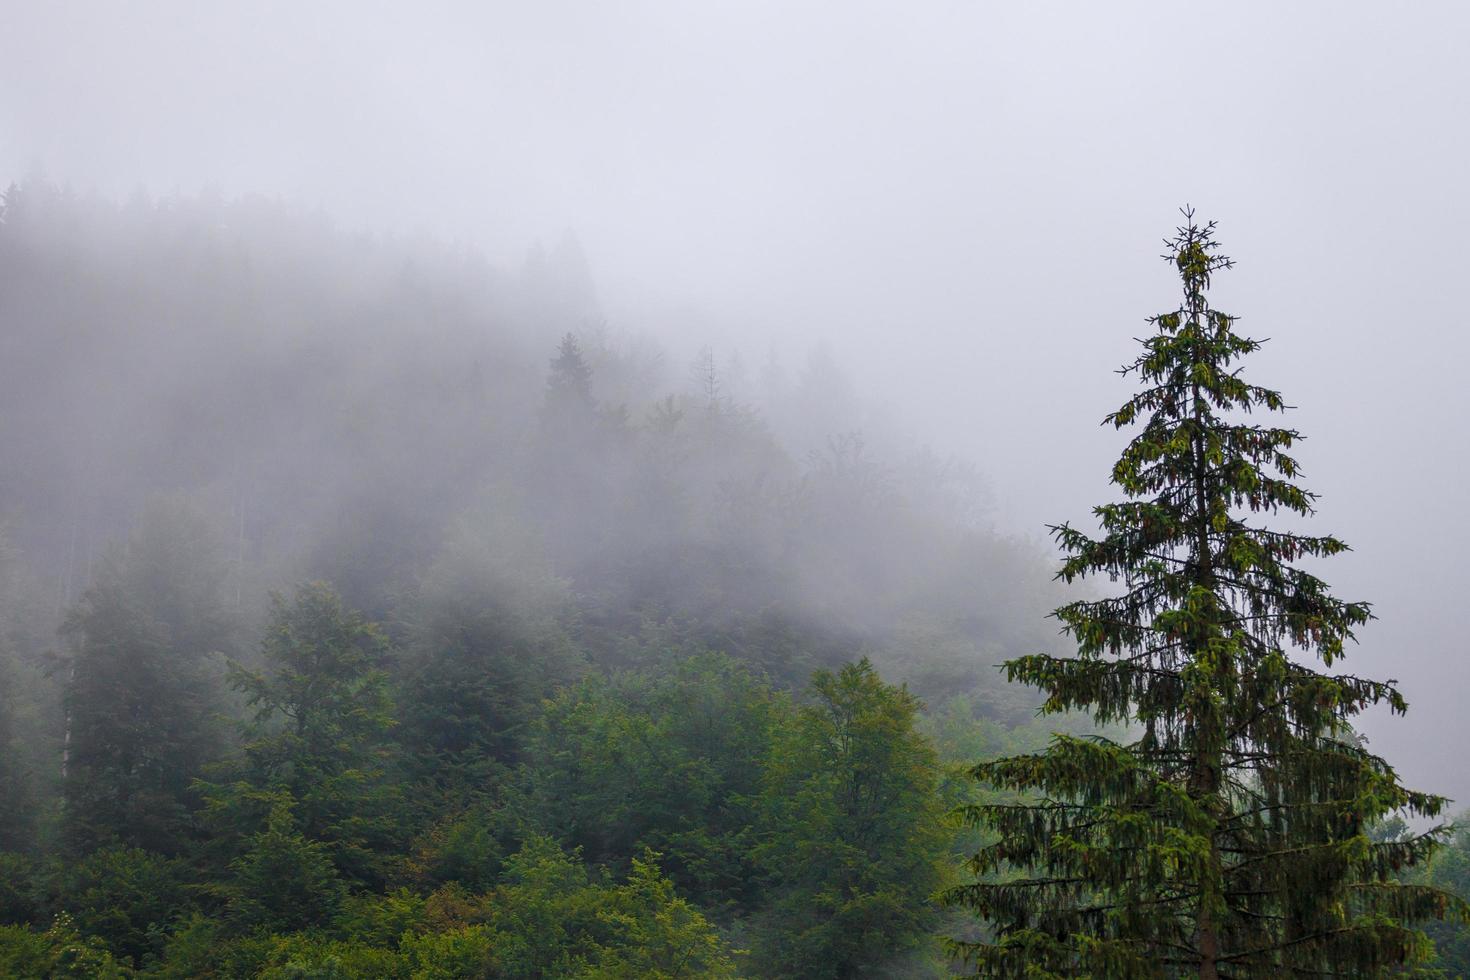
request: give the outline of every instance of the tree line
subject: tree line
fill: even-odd
[[[0,451],[22,464],[0,488],[8,525],[0,567],[0,972],[21,976],[1099,976],[1354,976],[1465,970],[1464,833],[1404,822],[1446,813],[1447,800],[1406,789],[1351,728],[1366,706],[1407,707],[1393,685],[1335,670],[1371,607],[1341,600],[1297,562],[1346,550],[1339,539],[1271,529],[1258,516],[1312,511],[1290,448],[1301,436],[1249,413],[1285,409],[1281,394],[1246,381],[1239,362],[1259,347],[1207,301],[1212,277],[1231,265],[1193,215],[1168,246],[1184,298],[1154,325],[1131,369],[1143,386],[1109,421],[1137,431],[1112,473],[1126,501],[1098,507],[1099,538],[1061,524],[1062,580],[1102,577],[1082,598],[1062,595],[1039,551],[973,519],[974,475],[889,433],[840,427],[861,412],[820,357],[793,387],[773,361],[759,386],[707,347],[679,382],[654,351],[588,322],[594,293],[573,242],[510,277],[461,256],[351,240],[253,203],[134,202],[120,209],[35,186],[10,190],[0,215],[0,307],[12,356],[0,368]],[[34,408],[45,385],[73,396],[56,414]],[[1056,603],[1065,643],[1049,635],[1043,612]]]

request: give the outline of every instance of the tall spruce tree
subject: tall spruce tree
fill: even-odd
[[[1314,495],[1297,485],[1298,465],[1288,453],[1301,436],[1294,430],[1249,421],[1251,410],[1284,411],[1280,393],[1244,381],[1237,361],[1260,348],[1205,299],[1213,274],[1232,265],[1214,242],[1214,223],[1199,226],[1185,208],[1186,225],[1166,244],[1184,286],[1181,306],[1154,317],[1140,356],[1122,372],[1139,376],[1143,388],[1105,421],[1118,428],[1143,423],[1113,468],[1112,479],[1129,499],[1094,509],[1103,533],[1095,539],[1065,524],[1051,529],[1065,555],[1058,577],[1065,581],[1102,574],[1123,585],[1119,595],[1071,602],[1054,613],[1077,644],[1076,657],[1025,656],[1006,663],[1006,675],[1045,692],[1044,712],[1086,711],[1101,725],[1126,725],[1127,740],[1056,735],[1047,751],[979,764],[972,775],[996,788],[1024,793],[1020,802],[973,806],[965,815],[997,837],[970,861],[979,881],[951,890],[950,901],[973,909],[994,927],[990,940],[954,944],[981,976],[1207,977],[1376,976],[1422,959],[1428,947],[1413,921],[1466,913],[1465,904],[1436,889],[1398,883],[1395,871],[1423,861],[1442,839],[1441,829],[1374,843],[1369,828],[1392,813],[1434,818],[1446,801],[1404,788],[1387,762],[1368,751],[1349,725],[1364,710],[1380,703],[1401,714],[1407,705],[1393,685],[1334,671],[1354,630],[1372,618],[1367,603],[1336,600],[1322,580],[1293,563],[1345,551],[1340,539],[1264,528],[1251,514],[1312,513]]]

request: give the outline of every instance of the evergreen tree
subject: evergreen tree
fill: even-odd
[[[1336,600],[1322,581],[1293,563],[1337,554],[1347,547],[1337,538],[1266,529],[1246,512],[1311,514],[1315,496],[1294,483],[1299,467],[1288,452],[1301,437],[1295,430],[1248,422],[1251,410],[1284,411],[1281,394],[1243,381],[1238,361],[1261,345],[1235,332],[1235,318],[1211,307],[1205,298],[1213,274],[1232,265],[1213,241],[1213,223],[1200,227],[1186,209],[1186,224],[1167,245],[1183,283],[1183,304],[1149,320],[1155,329],[1126,373],[1138,374],[1144,387],[1106,420],[1119,429],[1144,421],[1111,474],[1129,500],[1095,508],[1103,533],[1095,539],[1065,524],[1052,529],[1066,556],[1058,576],[1065,581],[1098,574],[1123,583],[1121,595],[1072,602],[1055,613],[1077,644],[1076,657],[1025,656],[1006,663],[1006,676],[1043,689],[1045,713],[1085,710],[1099,724],[1127,723],[1131,741],[1057,735],[1046,751],[977,765],[973,776],[997,787],[1029,793],[1028,802],[971,806],[967,816],[999,836],[970,862],[984,880],[955,889],[949,897],[993,922],[997,934],[988,942],[955,944],[982,976],[1247,977],[1380,975],[1423,958],[1427,944],[1411,921],[1466,911],[1460,902],[1432,888],[1398,883],[1395,870],[1422,862],[1440,842],[1440,830],[1375,843],[1368,830],[1389,813],[1433,818],[1446,801],[1402,787],[1390,765],[1364,748],[1349,726],[1357,714],[1380,703],[1401,714],[1407,705],[1392,684],[1314,668],[1301,654],[1334,668],[1370,612],[1368,604]]]
[[[32,804],[29,774],[23,767],[15,720],[17,706],[14,694],[16,687],[15,671],[9,662],[6,650],[0,646],[0,852],[25,850],[31,846]]]
[[[0,852],[30,850],[35,847],[34,820],[37,789],[33,764],[40,733],[34,719],[41,692],[23,681],[32,679],[37,672],[25,669],[22,663],[22,650],[26,645],[23,590],[16,554],[9,544],[4,527],[0,525]]]
[[[604,564],[612,530],[617,526],[621,487],[628,479],[627,452],[629,435],[626,411],[599,404],[593,389],[594,370],[575,335],[564,335],[550,364],[528,485],[528,507],[538,520],[546,551],[556,571],[577,583],[608,575]]]
[[[305,841],[320,843],[348,881],[381,883],[386,858],[395,850],[395,823],[402,815],[386,772],[392,708],[384,666],[387,644],[378,628],[344,606],[334,591],[323,582],[302,586],[291,600],[275,594],[272,619],[262,648],[264,669],[255,672],[233,664],[230,683],[244,695],[254,714],[245,727],[245,752],[228,783],[202,783],[210,817],[231,844],[250,834],[254,845],[294,840],[297,830]],[[247,855],[235,868],[256,866]]]
[[[230,902],[232,917],[243,927],[262,927],[284,931],[302,929],[320,925],[329,920],[340,904],[344,889],[326,845],[306,838],[297,827],[287,803],[279,803],[273,807],[263,830],[251,835],[245,852],[231,864]]]
[[[531,537],[505,519],[493,516],[459,521],[443,552],[429,569],[403,613],[408,652],[403,673],[400,742],[409,749],[408,770],[437,800],[463,806],[494,793],[501,768],[515,762],[526,723],[535,716],[542,700],[580,671],[581,659],[564,626],[572,614],[572,598],[566,582],[552,574]]]
[[[755,957],[762,976],[804,978],[845,978],[885,967],[898,971],[901,965],[925,976],[936,911],[932,898],[942,883],[943,811],[937,794],[939,769],[933,746],[913,725],[921,703],[904,688],[884,684],[866,658],[836,672],[821,670],[812,677],[813,703],[803,708],[773,753],[763,775],[759,822],[760,842],[753,851],[775,895],[764,912]]]
[[[218,541],[204,517],[159,501],[147,510],[135,535],[103,557],[93,585],[67,619],[65,630],[75,641],[66,694],[68,748],[65,769],[64,832],[78,851],[113,842],[173,854],[183,846],[195,800],[189,785],[222,749],[223,739],[215,718],[220,706],[222,665],[216,655],[230,649],[234,625],[221,593],[227,570]]]
[[[592,371],[575,336],[567,332],[559,343],[556,356],[551,360],[542,412],[542,422],[553,438],[582,438],[595,426],[597,406],[591,388]]]
[[[641,671],[620,671],[607,680],[594,675],[546,700],[541,718],[530,728],[524,776],[534,826],[580,848],[590,862],[623,865],[648,847],[660,851],[669,878],[706,908],[753,908],[759,893],[752,860],[754,814],[761,787],[761,775],[776,729],[790,717],[788,702],[769,687],[763,677],[722,654],[705,653]]]

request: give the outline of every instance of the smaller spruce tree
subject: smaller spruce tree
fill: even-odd
[[[397,785],[390,779],[391,748],[388,733],[394,723],[386,669],[387,640],[375,625],[347,607],[326,583],[302,585],[290,599],[274,594],[272,616],[262,647],[263,670],[254,671],[233,663],[230,681],[254,713],[244,726],[243,757],[217,771],[224,781],[197,784],[206,801],[206,816],[228,849],[248,836],[253,846],[289,840],[288,823],[298,829],[305,841],[322,843],[344,879],[353,884],[382,885],[385,856],[401,843],[400,823],[406,817]]]
[[[235,626],[222,591],[227,571],[219,541],[206,520],[190,509],[160,499],[146,509],[137,532],[102,556],[94,583],[68,615],[62,631],[72,641],[65,695],[67,724],[62,835],[74,854],[117,843],[167,854],[182,853],[195,830],[190,812],[197,802],[191,783],[224,749],[223,733],[215,719],[222,702],[220,653],[232,648]]]

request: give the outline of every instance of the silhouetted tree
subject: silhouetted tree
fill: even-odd
[[[547,381],[542,418],[550,439],[579,435],[594,427],[596,419],[596,405],[591,388],[592,371],[586,360],[576,337],[569,333],[564,335],[558,346],[556,357],[552,359]]]

